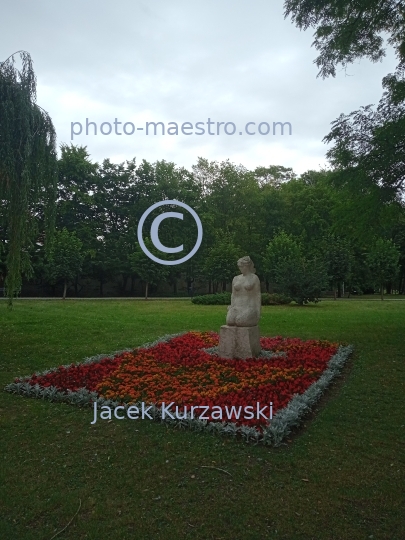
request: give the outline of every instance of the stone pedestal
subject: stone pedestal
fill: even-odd
[[[242,327],[223,325],[220,329],[219,350],[218,352],[221,357],[237,359],[244,359],[258,356],[261,351],[259,326],[247,327]]]

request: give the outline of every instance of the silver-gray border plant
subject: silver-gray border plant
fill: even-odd
[[[232,422],[212,422],[191,418],[190,414],[184,419],[173,419],[169,417],[162,418],[162,409],[156,404],[152,404],[150,413],[155,420],[167,423],[182,429],[190,429],[196,431],[207,431],[215,434],[235,436],[239,435],[248,443],[261,443],[272,446],[279,446],[295,427],[299,426],[303,417],[314,407],[334,378],[339,375],[345,363],[354,349],[352,345],[340,346],[335,354],[331,357],[324,372],[303,394],[295,394],[286,406],[278,411],[262,432],[253,427],[245,426],[238,426]],[[99,397],[96,392],[91,392],[85,388],[81,388],[76,391],[60,391],[54,386],[44,388],[36,384],[31,386],[28,381],[33,375],[21,377],[15,382],[6,385],[4,389],[8,392],[35,398],[67,403],[80,406],[93,406],[94,401],[99,406],[108,406],[112,408],[121,405],[119,402]],[[84,361],[65,365],[63,367],[68,368],[76,365],[97,363],[106,358],[112,359],[120,354],[142,348],[151,348],[159,343],[166,342],[175,337],[183,335],[188,332],[183,332],[175,334],[169,334],[159,338],[153,342],[147,343],[135,349],[125,349],[108,354],[100,354],[85,358]],[[37,377],[57,371],[58,367],[36,373]],[[266,352],[263,356],[271,358],[285,355],[285,353],[276,353]],[[216,347],[204,349],[211,354],[216,354]],[[141,408],[142,404],[139,402],[134,404]],[[126,409],[130,405],[122,404]]]

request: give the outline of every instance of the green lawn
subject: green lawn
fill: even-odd
[[[280,448],[247,445],[240,441],[176,429],[146,420],[99,422],[91,427],[92,410],[27,398],[0,392],[1,434],[0,540],[49,540],[72,519],[81,502],[80,512],[58,539],[121,540],[237,539],[374,539],[401,540],[405,538],[404,494],[405,392],[405,301],[368,302],[352,300],[348,301],[325,301],[310,307],[287,306],[263,307],[261,334],[327,339],[355,344],[356,351],[339,379],[299,432]],[[136,346],[168,333],[190,330],[218,330],[225,319],[225,306],[195,306],[188,301],[16,301],[12,312],[0,301],[0,383],[2,387],[17,376],[80,360],[87,356]]]

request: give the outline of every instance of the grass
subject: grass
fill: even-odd
[[[341,379],[336,382],[303,427],[280,449],[246,445],[240,441],[174,429],[149,421],[101,421],[91,427],[92,410],[0,393],[1,432],[0,539],[10,540],[51,539],[80,510],[69,526],[57,537],[66,540],[115,540],[244,539],[376,539],[399,540],[405,539],[404,498],[404,445],[404,388],[405,375],[404,354],[405,302],[324,301],[312,307],[283,306],[263,307],[261,334],[327,339],[355,344],[356,350]],[[83,359],[83,357],[139,345],[165,334],[189,330],[218,330],[225,318],[224,306],[195,306],[188,301],[54,301],[16,300],[13,312],[0,302],[0,383],[2,387],[16,376]]]

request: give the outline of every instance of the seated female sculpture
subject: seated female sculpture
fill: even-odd
[[[242,275],[235,276],[232,283],[232,289],[231,304],[228,308],[226,323],[228,326],[249,327],[258,325],[261,312],[261,291],[259,279],[255,273],[254,265],[249,256],[244,256],[237,263]]]

